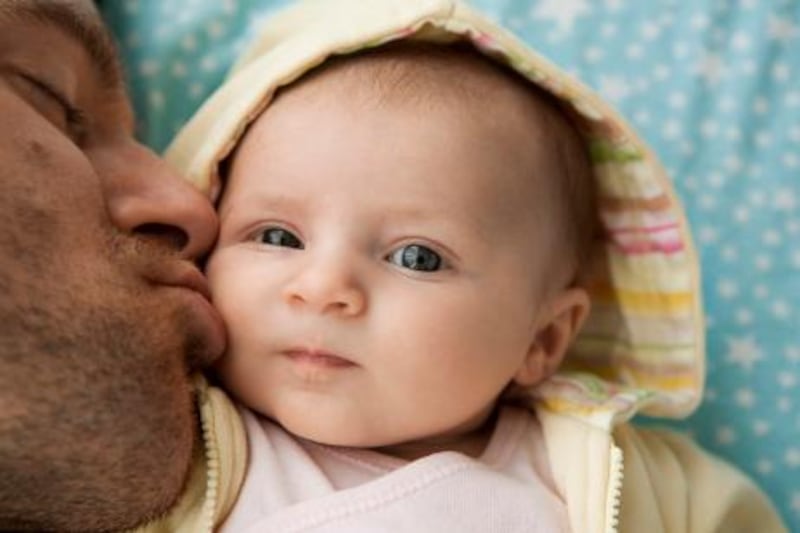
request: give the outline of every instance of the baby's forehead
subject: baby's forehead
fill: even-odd
[[[291,93],[294,100],[323,99],[328,106],[344,101],[358,113],[369,113],[377,110],[403,114],[411,113],[423,117],[442,118],[446,113],[454,128],[469,122],[493,135],[500,133],[512,143],[526,144],[528,156],[518,163],[549,167],[557,174],[559,162],[551,156],[565,146],[570,150],[583,150],[582,141],[577,138],[557,99],[511,69],[487,57],[466,43],[445,45],[426,42],[402,41],[348,55],[333,57],[278,92],[277,102],[284,94]]]
[[[488,58],[466,43],[446,45],[411,41],[401,41],[358,53],[334,57],[302,77],[298,82],[287,89],[302,87],[304,91],[312,92],[316,90],[345,92],[351,98],[360,98],[366,103],[389,105],[394,104],[408,104],[422,107],[455,106],[466,112],[471,111],[488,114],[504,108],[518,113],[522,107],[528,114],[527,118],[536,123],[537,115],[550,108],[557,109],[555,99],[510,69]]]

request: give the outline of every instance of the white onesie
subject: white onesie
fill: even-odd
[[[408,533],[457,531],[482,533],[545,532],[549,533],[568,531],[568,517],[563,501],[556,492],[549,472],[544,445],[536,418],[529,411],[513,407],[502,407],[495,430],[481,458],[474,459],[457,452],[439,452],[411,462],[369,450],[321,445],[292,436],[276,424],[245,409],[241,409],[248,435],[249,459],[247,475],[237,502],[222,528],[222,532],[389,532]]]

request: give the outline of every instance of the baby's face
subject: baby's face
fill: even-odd
[[[302,85],[283,95],[255,122],[236,154],[220,208],[221,235],[207,268],[215,301],[229,325],[230,350],[218,368],[225,384],[241,400],[300,436],[330,444],[371,447],[463,433],[481,424],[504,388],[518,376],[539,325],[541,279],[547,259],[546,229],[530,170],[537,155],[512,126],[495,117],[478,118],[441,106],[421,112],[412,105],[358,103],[335,92],[305,90]]]

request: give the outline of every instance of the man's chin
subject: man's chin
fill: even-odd
[[[184,325],[187,332],[184,348],[187,366],[191,372],[205,369],[219,359],[225,351],[227,340],[226,328],[220,316],[207,300],[201,299],[195,302],[195,308],[191,308],[182,312],[177,322]]]

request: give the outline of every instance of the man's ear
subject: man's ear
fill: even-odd
[[[514,378],[515,383],[524,387],[535,385],[551,375],[558,369],[569,346],[588,315],[590,308],[590,300],[587,292],[583,288],[570,287],[555,295],[544,309],[524,361]]]

